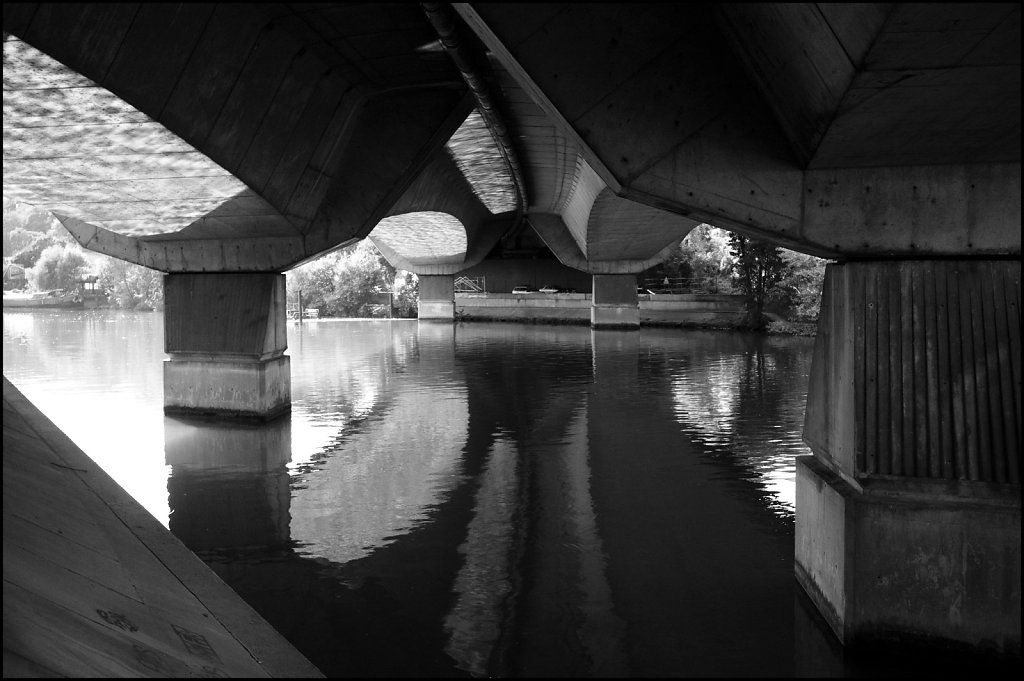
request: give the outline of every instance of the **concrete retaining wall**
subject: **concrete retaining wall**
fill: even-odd
[[[456,315],[464,319],[538,320],[559,320],[577,323],[590,322],[592,303],[591,294],[552,294],[532,293],[523,295],[505,294],[468,294],[456,293],[455,298]],[[744,314],[743,296],[699,294],[645,295],[638,296],[640,324],[735,325]]]
[[[642,324],[673,323],[699,325],[720,325],[733,326],[741,321],[745,313],[745,304],[744,297],[739,295],[713,294],[666,294],[648,295],[639,295],[640,320]]]
[[[475,319],[530,320],[562,320],[576,322],[590,322],[591,294],[546,294],[534,293],[522,295],[493,294],[455,294],[456,314],[464,318]]]

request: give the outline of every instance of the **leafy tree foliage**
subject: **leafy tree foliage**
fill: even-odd
[[[99,273],[98,286],[110,303],[119,308],[146,310],[159,309],[163,303],[163,274],[155,270],[114,258],[107,258]]]
[[[4,197],[3,206],[3,255],[5,262],[12,261],[26,268],[32,268],[40,258],[44,250],[52,245],[74,243],[71,237],[59,222],[47,211],[16,203]]]
[[[779,283],[778,290],[785,313],[798,321],[816,321],[820,311],[821,295],[827,261],[810,255],[783,249],[782,256],[786,262],[788,274]]]
[[[296,303],[301,298],[303,308],[318,308],[322,316],[329,316],[330,312],[327,300],[333,297],[335,288],[334,274],[340,254],[335,252],[327,254],[294,269],[286,274],[287,299]]]
[[[60,246],[60,243],[47,234],[17,228],[9,233],[12,253],[11,260],[27,269],[33,267],[40,259],[44,251],[51,246]]]
[[[689,263],[696,289],[705,292],[732,293],[730,275],[733,257],[729,247],[729,233],[707,224],[700,224],[683,239],[680,245],[680,256]]]
[[[681,241],[678,248],[664,262],[640,276],[644,278],[690,278],[694,292],[741,293],[750,296],[751,313],[744,325],[758,328],[764,324],[763,313],[768,309],[797,321],[813,321],[817,319],[826,260],[773,246],[769,243],[750,239],[706,224],[699,224]]]
[[[661,281],[665,278],[672,280],[682,279],[689,281],[688,290],[695,293],[731,293],[730,268],[732,257],[729,250],[728,233],[707,224],[700,224],[692,230],[662,262],[641,274],[639,279]]]
[[[396,273],[395,280],[394,314],[398,317],[415,318],[418,314],[418,277],[415,273],[401,271]]]
[[[396,271],[367,238],[356,244],[326,255],[298,267],[286,274],[288,300],[296,303],[301,290],[302,308],[319,308],[320,316],[355,317],[387,316],[387,310],[379,304],[376,294],[396,290]],[[401,316],[415,316],[415,297],[419,285],[413,274],[412,279],[401,277],[394,303]]]
[[[4,196],[3,203],[3,214],[4,232],[15,228],[19,228],[31,232],[46,233],[51,231],[60,224],[49,211],[35,208],[31,206],[18,203]],[[12,254],[7,251],[7,241],[5,235],[3,257],[8,257]]]
[[[777,286],[789,273],[789,266],[782,256],[781,249],[773,244],[732,232],[730,236],[731,249],[734,260],[732,267],[734,274],[734,284],[747,298],[748,317],[743,326],[754,328],[762,328],[766,323],[764,308]]]
[[[352,248],[343,251],[336,278],[334,303],[337,316],[353,317],[387,316],[387,310],[381,310],[374,295],[392,290],[395,271],[369,240],[365,239]]]
[[[30,285],[33,289],[41,291],[59,289],[76,290],[79,282],[88,270],[88,262],[79,248],[69,245],[54,244],[48,247],[43,251],[35,265],[27,269],[26,274]]]

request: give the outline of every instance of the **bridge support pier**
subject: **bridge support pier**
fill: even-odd
[[[282,353],[287,349],[285,275],[274,273],[185,273],[167,275],[164,280],[165,304],[165,350],[170,357],[164,364],[164,413],[248,420],[267,421],[291,410],[290,358]]]
[[[814,454],[797,460],[795,571],[797,579],[846,645],[880,642],[924,643],[1020,655],[1021,565],[1020,423],[1021,377],[1020,261],[920,261],[856,262],[828,265],[808,394],[804,438]]]
[[[638,330],[640,325],[636,280],[636,274],[594,274],[592,278],[592,290],[591,327],[597,329],[615,329]]]
[[[455,305],[454,300],[454,275],[421,275],[419,277],[419,290],[418,319],[426,321],[453,321]]]

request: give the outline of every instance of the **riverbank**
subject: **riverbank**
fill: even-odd
[[[494,322],[549,326],[558,325],[589,326],[591,322],[589,315],[566,316],[556,313],[545,316],[504,315],[492,312],[487,315],[479,315],[456,308],[453,323],[485,323]],[[743,316],[734,316],[726,320],[713,320],[701,319],[669,321],[641,317],[640,324],[641,328],[665,328],[686,330],[731,331],[749,331],[738,325]],[[770,321],[761,332],[767,335],[813,337],[817,334],[817,321],[791,321],[778,318]],[[359,321],[415,321],[417,318],[387,318],[383,317],[363,318],[323,317],[303,320],[304,322]],[[298,319],[288,319],[290,324],[299,324]]]
[[[772,335],[789,335],[813,337],[817,334],[817,321],[807,322],[779,320],[774,320],[769,322],[765,329],[765,333]]]

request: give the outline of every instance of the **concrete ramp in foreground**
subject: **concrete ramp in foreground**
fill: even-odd
[[[323,675],[22,395],[5,376],[3,385],[3,677],[319,677]]]

